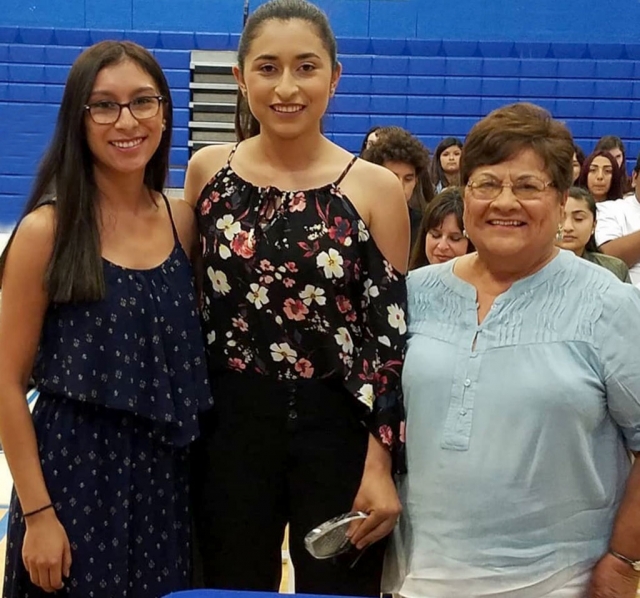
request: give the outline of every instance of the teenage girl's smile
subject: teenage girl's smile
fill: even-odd
[[[301,104],[275,104],[271,106],[272,110],[280,115],[285,116],[295,116],[301,113],[305,108],[305,106]]]
[[[108,142],[113,146],[117,148],[118,150],[126,152],[131,152],[137,150],[146,139],[146,137],[136,137],[138,138],[129,139],[115,140]]]
[[[268,21],[262,26],[258,42],[252,44],[244,62],[243,72],[236,67],[233,71],[241,89],[245,94],[252,113],[260,123],[263,132],[269,132],[273,127],[273,132],[290,138],[313,130],[317,135],[319,123],[327,108],[330,97],[337,84],[340,73],[340,66],[334,64],[320,37],[309,34],[308,24],[298,18],[286,21]]]

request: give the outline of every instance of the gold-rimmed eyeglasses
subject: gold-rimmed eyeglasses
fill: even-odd
[[[158,114],[161,105],[165,100],[164,96],[158,95],[153,96],[144,96],[138,97],[126,103],[120,103],[113,101],[104,100],[85,105],[84,108],[89,114],[92,120],[97,124],[113,124],[117,122],[120,117],[123,108],[128,108],[132,116],[138,121],[153,118]]]
[[[489,177],[482,177],[469,181],[466,186],[470,189],[472,194],[476,199],[483,200],[494,200],[500,195],[505,187],[510,187],[516,198],[520,200],[533,200],[538,199],[542,196],[546,189],[555,186],[552,181],[544,181],[534,176],[530,176],[521,178],[514,182],[505,183]]]

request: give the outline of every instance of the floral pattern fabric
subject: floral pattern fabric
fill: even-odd
[[[401,467],[404,430],[400,380],[406,332],[406,291],[404,277],[385,259],[357,211],[338,186],[353,162],[336,182],[317,189],[302,191],[281,191],[273,187],[260,188],[240,178],[231,166],[232,153],[228,162],[202,190],[196,209],[200,234],[204,268],[202,316],[211,375],[227,369],[261,374],[281,380],[340,377],[349,391],[364,407],[369,428],[394,454],[397,469]]]

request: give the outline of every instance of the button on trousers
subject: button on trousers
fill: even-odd
[[[379,596],[382,561],[386,542],[382,541],[368,548],[352,568],[353,557],[317,560],[310,556],[304,546],[304,537],[312,528],[333,517],[350,511],[361,480],[368,442],[368,431],[362,423],[365,408],[343,388],[340,380],[307,380],[283,382],[252,374],[226,373],[211,377],[215,407],[202,416],[202,437],[193,445],[192,472],[193,519],[198,563],[203,587],[241,590],[278,591],[282,572],[281,549],[285,527],[289,523],[289,542],[298,593],[331,594],[357,596]]]

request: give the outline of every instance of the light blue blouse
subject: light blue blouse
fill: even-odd
[[[640,291],[617,280],[612,273],[562,250],[544,269],[516,283],[497,299],[482,324],[477,324],[476,289],[452,273],[454,261],[413,271],[408,279],[409,307],[409,340],[403,376],[407,416],[406,430],[408,474],[399,485],[404,511],[394,539],[395,549],[389,570],[395,590],[410,598],[445,598],[477,596],[539,598],[584,574],[605,551],[631,464],[626,449],[640,450]]]

